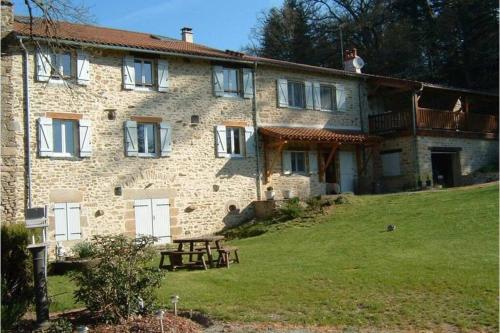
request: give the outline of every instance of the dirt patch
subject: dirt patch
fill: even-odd
[[[74,312],[59,314],[55,316],[51,316],[51,321],[57,319],[64,318],[70,322],[75,330],[80,324],[88,327],[90,332],[115,333],[123,333],[127,332],[132,333],[161,332],[161,326],[160,322],[154,315],[134,316],[128,320],[118,324],[106,324],[101,322],[100,318],[92,317],[89,312],[84,310]],[[189,333],[197,333],[202,332],[202,326],[189,319],[179,316],[175,316],[171,313],[165,313],[163,317],[163,324],[164,332]],[[11,332],[25,333],[30,332],[39,332],[34,330],[34,321],[26,319],[19,324],[19,326]]]

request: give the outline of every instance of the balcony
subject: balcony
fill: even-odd
[[[498,117],[491,115],[468,112],[452,112],[444,110],[422,108],[418,108],[416,114],[416,120],[417,134],[426,135],[438,134],[441,136],[483,137],[488,138],[494,138],[498,137]],[[386,113],[369,116],[369,126],[371,134],[385,135],[411,133],[412,125],[412,114],[408,111],[395,111]]]

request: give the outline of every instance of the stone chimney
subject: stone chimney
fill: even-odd
[[[362,58],[357,55],[357,50],[358,49],[354,48],[350,50],[349,49],[344,51],[344,70],[359,73],[361,73],[361,70],[364,65],[364,62]]]
[[[181,30],[182,41],[189,43],[193,43],[193,37],[192,28],[187,27],[183,27]]]
[[[1,37],[2,39],[6,36],[12,31],[13,27],[13,21],[14,17],[13,12],[13,4],[11,0],[1,0]]]

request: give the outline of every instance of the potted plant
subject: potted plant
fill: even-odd
[[[265,193],[267,201],[268,200],[274,200],[275,194],[274,190],[272,186],[268,186],[270,187],[267,187],[267,191]]]

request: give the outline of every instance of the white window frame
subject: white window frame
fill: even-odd
[[[77,132],[79,128],[78,126],[78,122],[74,120],[53,118],[52,121],[53,127],[54,129],[54,122],[58,121],[61,122],[61,148],[62,152],[56,152],[55,149],[56,145],[55,143],[56,137],[53,129],[53,151],[51,155],[53,157],[75,157],[79,155],[79,136]],[[66,151],[66,125],[69,121],[73,127],[73,135],[74,155]]]
[[[242,158],[244,155],[244,142],[246,142],[245,137],[245,132],[244,128],[240,127],[226,127],[226,143],[227,141],[227,136],[229,132],[230,134],[230,144],[227,144],[227,157],[234,158]],[[233,153],[235,145],[234,140],[234,133],[236,130],[239,131],[239,140],[240,152],[239,154]]]
[[[224,79],[224,72],[227,71],[235,71],[236,73],[236,90],[232,89],[227,91],[225,89],[225,82],[223,82],[223,85],[224,97],[241,97],[243,89],[242,88],[243,85],[242,80],[241,70],[237,68],[225,67],[223,67],[223,81]]]
[[[61,80],[71,78],[73,74],[73,58],[71,52],[56,52],[49,54],[51,70],[50,78],[53,80]],[[69,75],[64,75],[64,68],[62,64],[62,56],[68,56],[70,61],[69,62],[70,65],[69,70]],[[62,74],[62,78],[60,75],[58,74]],[[55,63],[52,62],[55,60]]]
[[[305,84],[303,81],[295,80],[288,80],[287,83],[288,102],[288,106],[289,108],[298,109],[305,109],[306,107],[306,99]],[[297,84],[301,85],[302,95],[303,105],[299,106],[296,106],[291,104],[290,91],[290,84],[294,85]],[[294,95],[292,92],[292,96]]]
[[[137,122],[137,143],[138,147],[137,148],[138,156],[141,157],[155,157],[159,156],[159,127],[157,123],[147,122]],[[153,125],[153,137],[155,141],[155,151],[153,152],[139,152],[139,126],[143,126],[146,125]],[[144,146],[145,150],[147,150],[149,141],[147,140],[148,136],[144,134],[143,140],[144,138]],[[146,128],[143,129],[146,130]]]
[[[389,151],[387,152],[381,152],[380,157],[381,155],[382,167],[382,173],[383,177],[397,177],[402,175],[401,170],[401,151]],[[398,167],[396,171],[389,167],[393,165],[386,165],[389,163],[395,163],[394,161],[397,157],[397,165]]]
[[[153,59],[143,58],[134,57],[134,71],[135,73],[135,68],[136,62],[140,62],[141,64],[141,83],[137,83],[135,79],[135,74],[134,77],[134,81],[135,89],[138,90],[154,90],[155,86],[155,63]],[[145,77],[143,67],[144,69],[144,63],[147,62],[151,63],[151,84],[146,84],[145,81]]]
[[[335,86],[330,84],[326,84],[320,83],[320,106],[320,111],[327,112],[332,112],[336,111],[336,100],[335,96],[336,96]],[[323,108],[322,103],[321,89],[323,88],[325,87],[329,88],[331,92],[331,97],[330,95],[331,100],[331,104],[332,108],[331,109],[327,109]]]
[[[290,169],[292,174],[300,175],[304,175],[307,174],[308,168],[307,151],[291,150],[293,151],[289,151],[290,153],[290,160],[291,158],[290,165]],[[298,159],[296,158],[296,154],[302,154],[304,158],[304,171],[293,170],[294,158],[295,155],[295,164],[297,167],[298,163]]]

